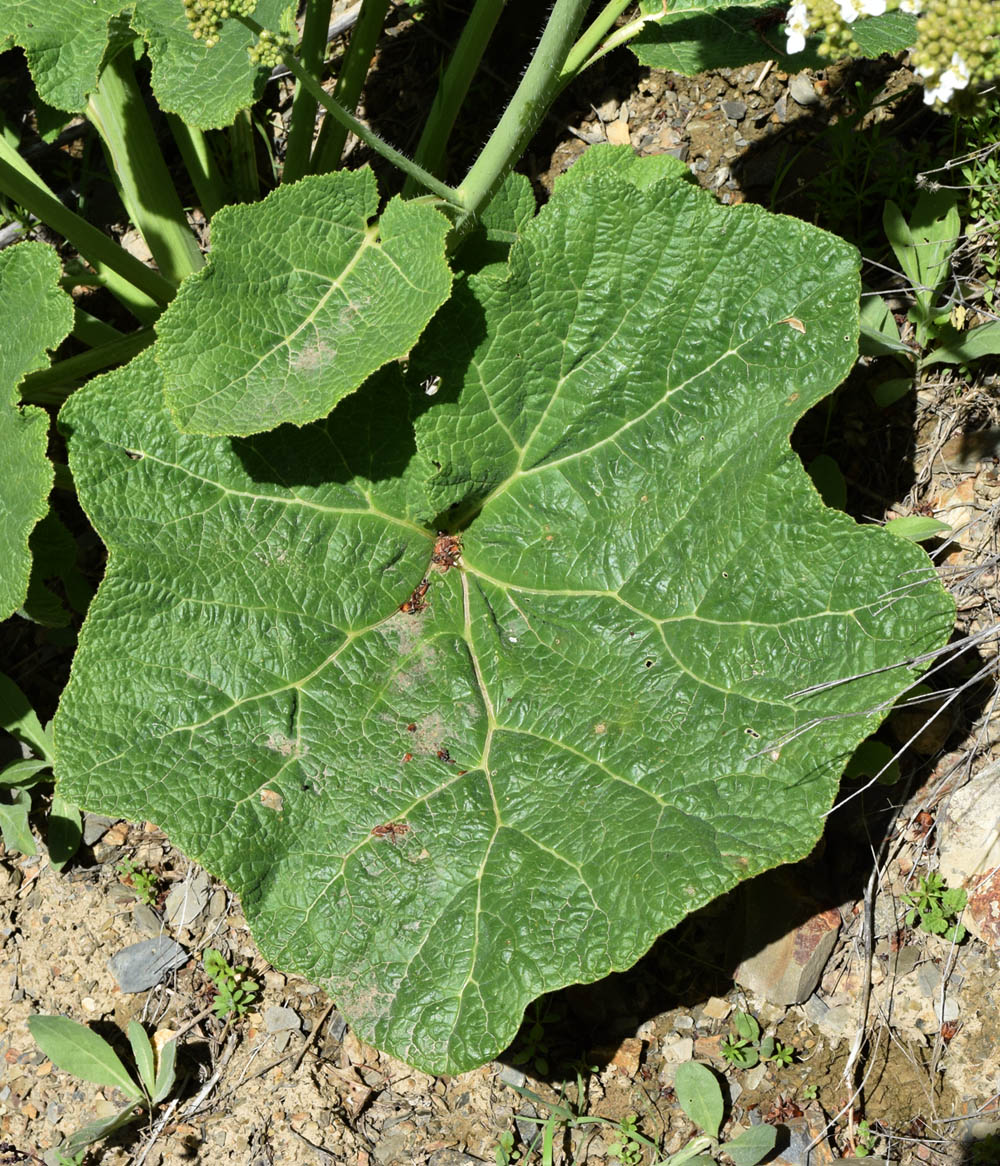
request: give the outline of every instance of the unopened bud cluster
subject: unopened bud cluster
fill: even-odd
[[[195,39],[202,40],[207,47],[213,47],[218,43],[220,30],[224,21],[235,15],[251,16],[256,7],[258,0],[183,0],[188,27]]]
[[[787,53],[792,54],[804,50],[807,35],[821,38],[818,54],[835,58],[861,54],[853,29],[856,19],[898,10],[918,16],[916,40],[911,53],[912,66],[925,85],[925,103],[957,108],[974,104],[977,88],[1000,74],[1000,6],[991,0],[793,0],[786,17]]]
[[[252,64],[272,68],[282,63],[282,53],[288,47],[282,37],[267,29],[263,29],[256,43],[248,49],[248,55]]]

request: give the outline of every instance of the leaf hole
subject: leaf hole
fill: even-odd
[[[744,731],[748,735],[755,739],[760,739],[760,733],[750,727],[746,727]]]
[[[644,662],[644,667],[648,669],[652,667],[655,662],[651,659],[647,658]]]
[[[138,451],[129,450],[125,450],[126,456],[132,461],[143,460],[144,454]]]

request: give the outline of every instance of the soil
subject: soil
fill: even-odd
[[[745,890],[700,912],[667,936],[630,972],[555,994],[530,1007],[520,1038],[498,1061],[456,1077],[429,1077],[361,1043],[318,988],[266,965],[255,949],[237,901],[179,854],[154,824],[86,820],[86,844],[62,874],[45,857],[2,853],[0,883],[4,959],[0,975],[0,1162],[54,1161],[53,1148],[82,1124],[115,1112],[123,1098],[55,1069],[34,1044],[26,1024],[32,1013],[59,1013],[87,1022],[131,1060],[122,1033],[133,1018],[151,1030],[181,1031],[178,1087],[154,1115],[92,1149],[92,1163],[324,1164],[461,1166],[480,1162],[539,1161],[537,1122],[559,1098],[606,1124],[562,1123],[554,1141],[553,1162],[609,1163],[622,1139],[615,1125],[631,1114],[664,1156],[682,1148],[695,1133],[672,1092],[675,1067],[692,1056],[715,1067],[727,1088],[727,1138],[760,1119],[779,1123],[790,1141],[782,1161],[821,1162],[852,1156],[861,1116],[872,1123],[875,1150],[897,1162],[971,1163],[970,1141],[998,1130],[1000,986],[996,945],[973,937],[958,946],[904,924],[900,894],[934,864],[946,832],[948,800],[1000,758],[1000,728],[993,712],[996,633],[991,638],[957,657],[934,687],[966,685],[975,663],[988,670],[904,757],[902,783],[889,787],[847,782],[822,844],[787,875],[808,892],[813,909],[836,911],[841,933],[816,992],[802,1005],[776,1006],[734,984],[733,967],[763,941],[735,935]],[[629,143],[642,155],[670,151],[725,203],[752,201],[822,222],[886,259],[876,210],[883,198],[911,196],[915,157],[944,157],[943,126],[907,91],[911,78],[898,59],[793,75],[763,64],[688,78],[642,69],[620,52],[562,97],[524,163],[540,194],[594,141]],[[866,360],[830,403],[801,422],[794,444],[807,463],[821,451],[835,457],[847,480],[847,510],[863,521],[919,512],[946,518],[961,534],[939,550],[939,561],[959,600],[962,635],[996,629],[1000,462],[1000,410],[995,378],[985,362],[972,377],[944,371],[884,411],[874,407],[869,388],[897,370]],[[152,991],[128,994],[119,989],[107,960],[129,944],[168,934],[188,952],[188,961]],[[21,682],[45,705],[61,686],[68,654],[58,637],[21,621],[13,638]],[[401,22],[366,97],[370,109],[392,112],[398,142],[408,129],[390,99],[413,79],[388,58],[396,51],[414,76],[434,75],[411,22]],[[198,957],[210,945],[247,970],[261,990],[245,1016],[227,1021],[205,1013],[214,995]],[[733,1069],[721,1055],[736,1010],[745,1011],[796,1053],[792,1065]],[[126,862],[157,877],[148,903],[121,867]],[[863,175],[837,153],[845,133],[870,161]],[[912,732],[898,715],[886,737],[904,741]],[[174,909],[177,888],[186,888],[188,903],[179,916]],[[878,288],[894,285],[872,266],[867,275]],[[881,873],[865,901],[876,853]],[[873,912],[873,941],[866,945],[864,920]],[[498,1149],[509,1132],[515,1148]]]

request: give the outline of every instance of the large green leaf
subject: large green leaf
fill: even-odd
[[[792,71],[806,67],[822,67],[823,61],[810,43],[802,53],[789,55],[785,51],[785,38],[781,31],[782,9],[770,0],[748,0],[742,4],[729,0],[672,0],[667,11],[661,0],[641,0],[640,8],[648,19],[640,34],[628,44],[643,65],[691,75],[710,69],[737,68],[773,57],[784,68]],[[876,57],[886,52],[897,52],[913,45],[916,33],[916,17],[898,11],[857,21],[852,30],[864,56]]]
[[[4,339],[0,345],[0,619],[5,619],[25,601],[31,564],[28,542],[34,525],[47,513],[47,497],[53,482],[53,468],[47,457],[48,416],[41,408],[17,405],[17,385],[27,373],[49,364],[48,350],[62,342],[72,324],[72,303],[58,285],[61,270],[57,254],[43,243],[22,243],[0,253],[0,327]]]
[[[274,428],[283,422],[306,423],[325,415],[376,368],[407,353],[450,290],[451,274],[443,253],[449,221],[431,206],[393,199],[375,225],[370,223],[379,202],[374,176],[366,169],[307,178],[292,186],[279,188],[258,205],[225,207],[213,217],[213,245],[207,266],[186,281],[158,323],[155,353],[164,374],[167,401],[181,430],[198,433],[245,435]]]
[[[235,19],[224,22],[218,44],[209,50],[189,33],[181,0],[140,0],[134,5],[117,0],[64,0],[44,5],[30,0],[0,0],[0,49],[15,43],[23,48],[40,97],[60,110],[82,111],[95,87],[106,54],[131,36],[127,24],[128,17],[147,42],[153,66],[152,86],[163,109],[180,114],[190,125],[206,129],[230,124],[239,109],[251,106],[268,71],[252,65],[246,51],[254,36]],[[254,15],[265,27],[280,28],[282,12],[290,6],[289,0],[260,0]]]
[[[913,681],[902,659],[946,640],[953,610],[921,549],[825,509],[787,441],[795,420],[850,370],[857,345],[858,255],[831,235],[753,207],[728,209],[674,178],[643,187],[598,173],[559,185],[547,207],[518,233],[505,282],[490,269],[461,283],[402,373],[387,367],[317,424],[234,441],[182,435],[157,405],[160,373],[149,353],[75,395],[62,412],[81,500],[110,550],[108,574],[90,610],[55,730],[61,793],[91,810],[158,821],[182,848],[235,887],[266,956],[325,985],[365,1038],[426,1069],[454,1072],[492,1057],[512,1039],[527,1001],[547,990],[630,966],[661,932],[741,880],[811,850],[846,761],[883,715],[863,712]],[[463,562],[433,562],[440,509],[462,528]],[[874,669],[886,670],[800,698],[795,690]]]
[[[151,83],[160,108],[178,114],[187,124],[203,129],[217,128],[231,124],[238,110],[249,107],[260,94],[260,88],[269,71],[251,65],[246,52],[255,38],[238,20],[226,20],[220,32],[218,44],[209,49],[189,32],[182,0],[138,0],[132,22],[145,38],[153,65]],[[281,27],[282,13],[293,5],[287,0],[259,0],[254,18],[265,27],[275,30]]]

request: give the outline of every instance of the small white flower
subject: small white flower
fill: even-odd
[[[786,32],[787,36],[786,53],[791,55],[805,50],[806,38],[810,28],[809,15],[806,5],[802,0],[798,0],[789,7],[786,17]]]
[[[900,0],[899,9],[904,12],[915,15],[920,15],[923,5],[922,0]]]
[[[847,23],[852,23],[860,16],[873,16],[882,15],[886,9],[886,0],[839,0],[841,17]]]
[[[956,91],[968,87],[970,76],[968,66],[957,51],[952,57],[950,67],[943,72],[935,85],[925,85],[924,102],[929,105],[939,102],[945,106],[950,102]],[[926,80],[933,75],[934,70],[927,66],[918,66],[915,72]]]

